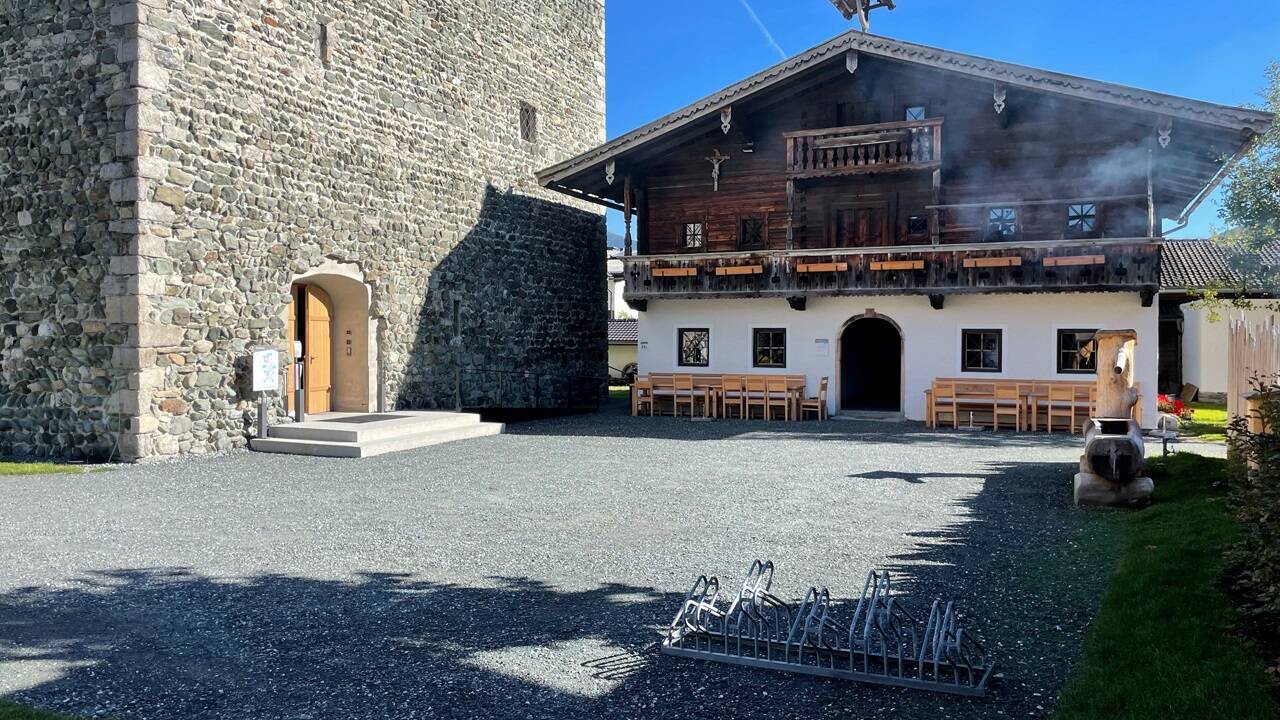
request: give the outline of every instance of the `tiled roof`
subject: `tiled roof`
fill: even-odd
[[[1187,240],[1168,240],[1163,243],[1161,266],[1161,286],[1167,290],[1189,289],[1200,290],[1215,286],[1231,287],[1239,285],[1241,277],[1230,265],[1228,250],[1211,240],[1201,239]],[[1262,254],[1262,260],[1269,265],[1280,266],[1280,246],[1274,246]]]
[[[625,344],[638,344],[638,321],[634,320],[610,320],[608,323],[608,343],[612,345]]]

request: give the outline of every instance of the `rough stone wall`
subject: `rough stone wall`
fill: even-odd
[[[381,341],[388,398],[399,407],[453,407],[455,367],[463,367],[464,404],[514,407],[555,404],[568,376],[605,376],[604,227],[601,212],[537,188],[534,171],[603,141],[603,0],[295,0],[285,3],[236,0],[146,0],[137,35],[145,40],[141,75],[148,87],[137,108],[139,172],[125,194],[141,208],[133,268],[142,280],[137,322],[146,334],[135,352],[140,418],[125,439],[132,458],[226,449],[244,445],[255,412],[244,379],[244,361],[254,345],[283,345],[291,279],[327,261],[357,264],[372,289],[372,314],[386,323]],[[521,101],[538,109],[537,141],[521,140],[518,115]],[[557,376],[530,384],[489,370],[521,370]]]
[[[129,115],[120,90],[129,87],[133,57],[125,19],[103,0],[0,0],[0,219],[0,455],[41,456],[99,459],[115,455],[118,432],[128,427],[129,417],[120,403],[134,378],[113,360],[114,349],[128,343],[130,330],[119,304],[121,259],[129,251],[132,205],[120,202],[112,185],[131,171],[128,161],[116,156],[116,136],[125,133]]]

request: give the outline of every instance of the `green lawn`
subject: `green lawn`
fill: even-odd
[[[631,393],[630,386],[622,385],[611,385],[609,388],[609,398],[612,400],[630,400]]]
[[[31,709],[0,699],[0,720],[70,720],[70,716]]]
[[[1226,405],[1198,402],[1194,402],[1189,405],[1194,411],[1193,420],[1185,421],[1180,425],[1180,434],[1187,437],[1193,437],[1203,440],[1224,442],[1226,438],[1226,431],[1228,419]]]
[[[1238,530],[1227,515],[1222,484],[1225,461],[1183,453],[1152,463],[1156,489],[1155,504],[1141,511],[1117,513],[1105,519],[1119,526],[1113,537],[1119,544],[1120,558],[1101,609],[1085,640],[1083,658],[1063,690],[1055,716],[1059,720],[1113,718],[1167,720],[1178,718],[1276,719],[1280,710],[1270,694],[1271,685],[1262,661],[1250,646],[1234,632],[1235,611],[1218,583],[1223,569],[1223,548]]]
[[[84,468],[80,466],[46,462],[22,462],[0,461],[0,476],[13,475],[46,474],[66,474],[82,472]]]

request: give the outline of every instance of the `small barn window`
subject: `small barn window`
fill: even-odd
[[[678,337],[678,365],[685,366],[705,367],[709,365],[709,328],[682,328],[677,331]]]
[[[969,372],[1000,372],[1002,368],[1002,331],[998,329],[967,329],[962,331],[962,371]]]
[[[700,249],[704,247],[704,228],[703,223],[696,222],[694,223],[684,223],[683,228],[682,247],[687,250]]]
[[[758,328],[753,330],[753,367],[785,368],[786,364],[786,330],[782,328]]]
[[[319,29],[318,46],[319,55],[323,65],[327,68],[331,63],[333,47],[335,43],[335,34],[332,23],[320,23]]]
[[[922,105],[915,105],[905,107],[905,120],[912,121],[922,120],[926,119],[926,107]]]
[[[927,216],[923,215],[912,215],[908,217],[907,228],[907,235],[925,235],[929,233],[929,221]]]
[[[989,210],[988,225],[986,239],[993,241],[1011,240],[1016,236],[1018,216],[1016,207],[994,207]]]
[[[1071,237],[1092,237],[1096,234],[1097,222],[1097,209],[1095,203],[1080,203],[1067,205],[1067,234]]]
[[[519,118],[520,136],[523,141],[532,142],[536,142],[538,129],[537,124],[537,108],[529,103],[521,102],[519,108]]]
[[[764,224],[760,218],[754,217],[742,218],[741,225],[739,243],[740,248],[745,249],[762,249],[764,246]]]

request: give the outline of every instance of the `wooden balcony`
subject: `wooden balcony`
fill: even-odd
[[[943,118],[822,129],[786,133],[787,147],[787,175],[794,179],[851,175],[867,173],[930,169],[940,167],[942,159],[941,130]]]
[[[990,243],[694,254],[625,257],[625,300],[642,308],[649,299],[779,297],[796,301],[806,297],[906,294],[929,295],[937,308],[946,294],[1105,291],[1141,292],[1147,304],[1159,287],[1160,244],[1149,238],[1133,238],[1042,243]]]

